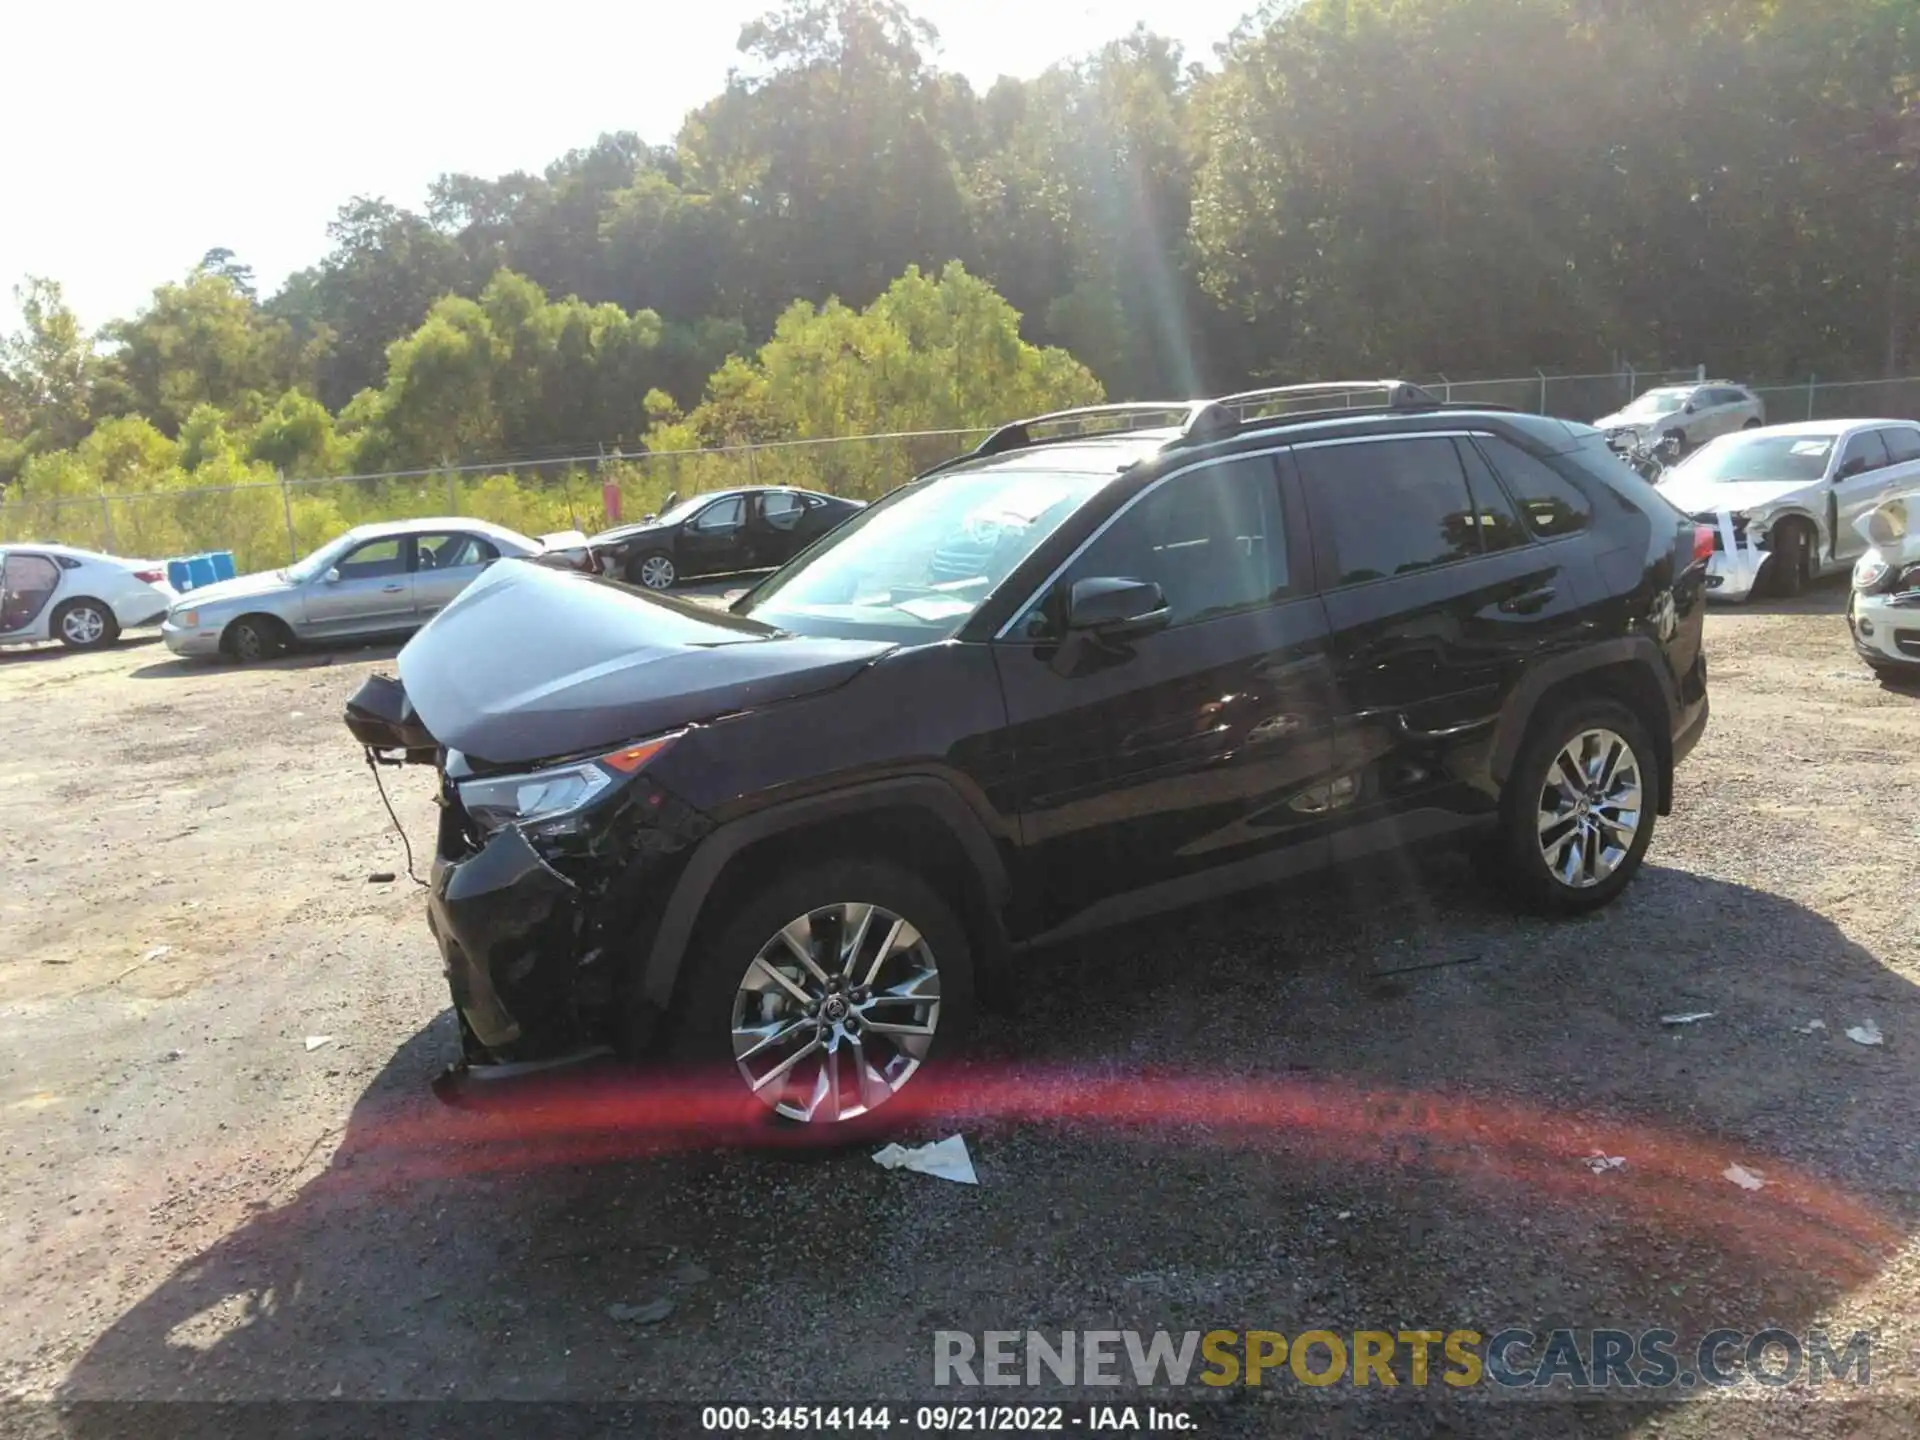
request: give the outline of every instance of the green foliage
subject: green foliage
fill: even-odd
[[[785,479],[871,495],[938,457],[894,442],[829,448],[804,441],[863,432],[975,427],[1100,394],[1177,398],[1261,379],[1389,373],[1453,374],[1689,363],[1747,379],[1903,373],[1920,362],[1920,7],[1902,0],[1271,0],[1241,25],[1208,71],[1144,28],[1027,80],[1002,79],[982,96],[934,63],[935,33],[898,0],[783,0],[741,32],[742,69],[662,147],[618,131],[528,174],[441,176],[421,214],[363,195],[337,212],[327,255],[261,302],[249,267],[219,248],[135,316],[86,336],[50,280],[20,289],[21,329],[0,342],[0,526],[108,527],[99,494],[141,493],[156,519],[112,527],[267,557],[339,523],[472,504],[528,529],[592,520],[600,481],[614,477],[630,512],[714,484]],[[644,448],[645,460],[590,473],[527,472],[447,481],[445,466]],[[432,472],[405,480],[275,488],[267,480],[399,470]],[[248,486],[229,507],[178,508],[214,475]]]

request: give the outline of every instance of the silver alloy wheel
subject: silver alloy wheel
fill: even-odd
[[[937,963],[925,939],[911,923],[878,905],[844,902],[818,907],[791,921],[766,942],[749,966],[737,991],[732,1014],[733,1053],[743,1079],[756,1098],[782,1116],[802,1122],[849,1120],[873,1111],[901,1089],[927,1058],[939,1020],[940,992]]]
[[[639,572],[640,583],[646,588],[657,590],[669,590],[676,578],[676,572],[672,560],[666,556],[657,554],[649,556],[642,561]]]
[[[105,633],[106,621],[99,611],[90,605],[82,604],[69,609],[61,618],[61,634],[74,645],[85,646],[97,643]]]
[[[1542,857],[1557,880],[1572,889],[1588,889],[1607,881],[1625,860],[1641,827],[1644,790],[1638,758],[1624,739],[1612,730],[1590,729],[1571,739],[1550,764],[1539,800],[1538,833]]]

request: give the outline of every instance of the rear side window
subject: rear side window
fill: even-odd
[[[1421,570],[1478,555],[1481,549],[1465,473],[1451,439],[1438,437],[1385,440],[1298,450],[1296,456],[1318,530],[1327,534],[1334,553],[1336,585],[1357,584]]]
[[[1479,436],[1474,440],[1519,506],[1532,532],[1544,540],[1582,532],[1591,524],[1592,510],[1586,495],[1548,465],[1499,436]]]
[[[1892,462],[1896,464],[1908,463],[1920,459],[1920,429],[1908,427],[1894,427],[1881,432]]]
[[[1455,439],[1456,450],[1466,472],[1473,505],[1473,521],[1478,531],[1484,551],[1491,553],[1518,547],[1528,543],[1528,536],[1487,463],[1468,440]]]
[[[1880,437],[1882,432],[1868,431],[1855,435],[1848,441],[1840,462],[1839,474],[1843,477],[1855,474],[1866,473],[1882,468],[1889,463],[1888,449]]]

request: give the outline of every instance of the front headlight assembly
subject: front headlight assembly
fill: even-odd
[[[536,771],[475,778],[457,784],[461,804],[480,831],[490,834],[517,823],[531,833],[547,837],[575,833],[583,826],[584,813],[611,790],[631,779],[685,732],[676,732],[587,760],[572,762]]]

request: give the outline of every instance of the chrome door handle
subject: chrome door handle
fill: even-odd
[[[1499,602],[1498,608],[1505,613],[1524,614],[1533,613],[1547,606],[1556,596],[1556,589],[1551,586],[1546,586],[1514,596]]]
[[[399,585],[391,585],[382,587],[382,593],[391,594],[403,593],[404,587]]]

